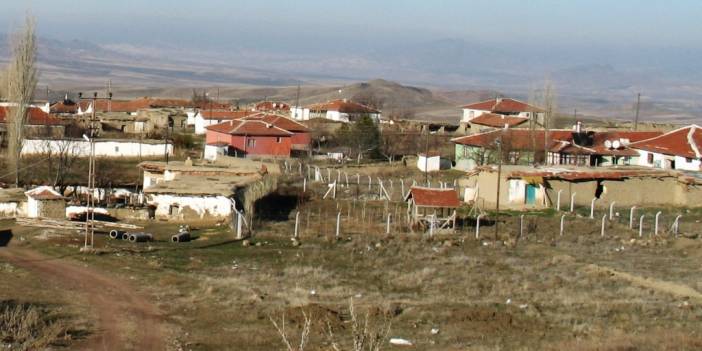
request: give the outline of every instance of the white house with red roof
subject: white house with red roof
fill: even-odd
[[[491,114],[495,116],[509,116],[505,124],[512,126],[520,124],[529,119],[533,119],[538,123],[543,123],[544,113],[542,109],[515,99],[498,97],[493,99],[469,104],[462,107],[463,111],[461,122],[471,123],[472,120],[485,114]],[[496,122],[494,117],[487,122],[490,127]]]
[[[632,143],[628,146],[639,152],[637,165],[641,166],[668,169],[672,169],[692,171],[702,171],[702,155],[701,151],[702,145],[702,127],[695,125],[691,125],[677,129],[656,137]]]
[[[318,118],[323,118],[335,121],[346,122],[354,122],[364,116],[368,116],[376,122],[380,121],[381,117],[381,111],[365,105],[346,99],[338,99],[331,101],[309,105],[305,107],[296,106],[291,109],[291,117],[296,120],[308,120]]]

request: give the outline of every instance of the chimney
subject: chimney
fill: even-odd
[[[346,102],[347,104],[348,100],[347,98],[343,98],[342,100],[345,104]]]
[[[502,102],[502,97],[496,97],[496,104],[498,104]]]
[[[574,127],[576,133],[581,133],[582,131],[582,123],[579,121],[577,121]]]

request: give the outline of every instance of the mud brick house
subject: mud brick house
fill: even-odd
[[[572,198],[576,206],[590,206],[594,198],[597,208],[603,208],[614,202],[619,206],[681,206],[698,207],[702,206],[702,178],[697,178],[681,172],[639,167],[627,167],[617,168],[601,167],[595,168],[571,166],[534,167],[509,165],[503,166],[500,178],[500,207],[506,209],[521,210],[559,207],[563,210],[567,209]],[[497,166],[485,166],[477,168],[459,180],[459,185],[470,198],[465,200],[474,201],[483,209],[492,209],[496,206],[498,175]],[[641,191],[641,189],[656,189],[656,191]]]

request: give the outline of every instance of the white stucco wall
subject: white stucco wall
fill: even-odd
[[[190,126],[194,126],[195,124],[195,117],[198,113],[198,111],[192,110],[188,110],[190,111],[186,111],[187,118],[186,119],[186,125]]]
[[[204,151],[204,159],[210,161],[215,161],[219,156],[226,155],[227,153],[227,146],[206,145]]]
[[[232,201],[228,198],[224,196],[184,196],[165,194],[149,194],[147,197],[147,203],[156,207],[155,214],[156,218],[165,218],[182,220],[189,210],[193,211],[198,215],[200,219],[217,219],[226,218],[230,216],[232,212]],[[177,212],[174,216],[170,214],[172,206],[177,206]]]
[[[417,167],[419,170],[424,172],[425,170],[428,172],[436,171],[440,170],[440,156],[432,156],[428,157],[428,162],[426,157],[420,154],[417,161]]]
[[[688,159],[684,157],[676,156],[675,159],[675,168],[681,170],[695,171],[699,171],[702,170],[700,167],[701,167],[701,163],[700,159],[690,159],[688,163]]]
[[[310,118],[310,110],[306,108],[298,107],[292,107],[290,111],[290,116],[292,119],[299,120],[309,120]]]
[[[482,110],[468,109],[466,109],[464,107],[463,111],[462,122],[467,122],[474,118],[479,116],[489,111]]]
[[[99,157],[128,157],[151,156],[163,156],[168,149],[169,155],[173,155],[173,145],[162,143],[139,143],[139,141],[125,140],[115,141],[103,140],[96,140],[95,145],[95,155]],[[33,155],[46,154],[49,150],[54,153],[68,152],[75,156],[84,157],[88,157],[90,152],[89,142],[82,140],[44,140],[32,139],[24,141],[22,149],[22,155]]]
[[[0,204],[0,218],[22,217],[26,215],[26,209],[22,206],[16,202],[5,202]]]
[[[195,134],[202,135],[202,134],[206,134],[206,127],[224,122],[224,120],[204,119],[199,111],[195,116],[194,118]]]

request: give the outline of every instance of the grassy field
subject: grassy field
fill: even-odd
[[[161,312],[167,324],[170,350],[286,350],[281,331],[297,349],[302,335],[307,335],[305,350],[352,350],[353,340],[379,338],[382,350],[406,349],[389,343],[390,337],[408,340],[419,350],[694,350],[702,348],[702,335],[698,327],[702,321],[702,274],[698,268],[702,253],[700,231],[701,209],[638,209],[648,217],[643,236],[628,227],[628,211],[623,211],[605,226],[605,236],[601,236],[600,219],[590,219],[587,207],[565,217],[564,234],[560,235],[560,214],[552,210],[529,212],[503,212],[497,236],[491,212],[481,224],[480,237],[476,238],[475,220],[459,218],[456,233],[437,233],[433,237],[407,229],[396,171],[383,167],[365,166],[361,171],[384,179],[394,202],[382,201],[364,186],[340,187],[337,199],[320,199],[327,187],[311,184],[303,194],[296,181],[281,179],[279,191],[258,203],[252,239],[237,240],[227,225],[193,228],[193,242],[172,244],[169,236],[178,231],[178,225],[161,221],[137,222],[156,237],[154,242],[137,244],[108,239],[104,232],[96,237],[97,254],[79,254],[84,239],[78,233],[16,226],[12,221],[0,222],[0,228],[12,228],[14,245],[91,268],[133,283]],[[0,301],[31,304],[61,317],[62,334],[53,343],[60,347],[90,335],[93,312],[56,286],[44,283],[25,270],[4,262],[0,267]],[[675,215],[684,214],[680,237],[674,238],[669,227]],[[660,235],[652,236],[651,217],[662,211]],[[444,172],[429,180],[451,183],[459,174]],[[423,180],[418,172],[405,173],[402,181]],[[291,241],[299,211],[299,241]],[[458,217],[468,217],[470,208],[461,208]],[[337,214],[340,219],[340,236],[335,238]],[[391,218],[390,233],[386,234],[388,214]],[[594,218],[601,218],[604,210],[599,208]],[[387,179],[396,179],[392,189]],[[355,169],[343,169],[351,176]],[[521,227],[520,215],[526,215]]]

